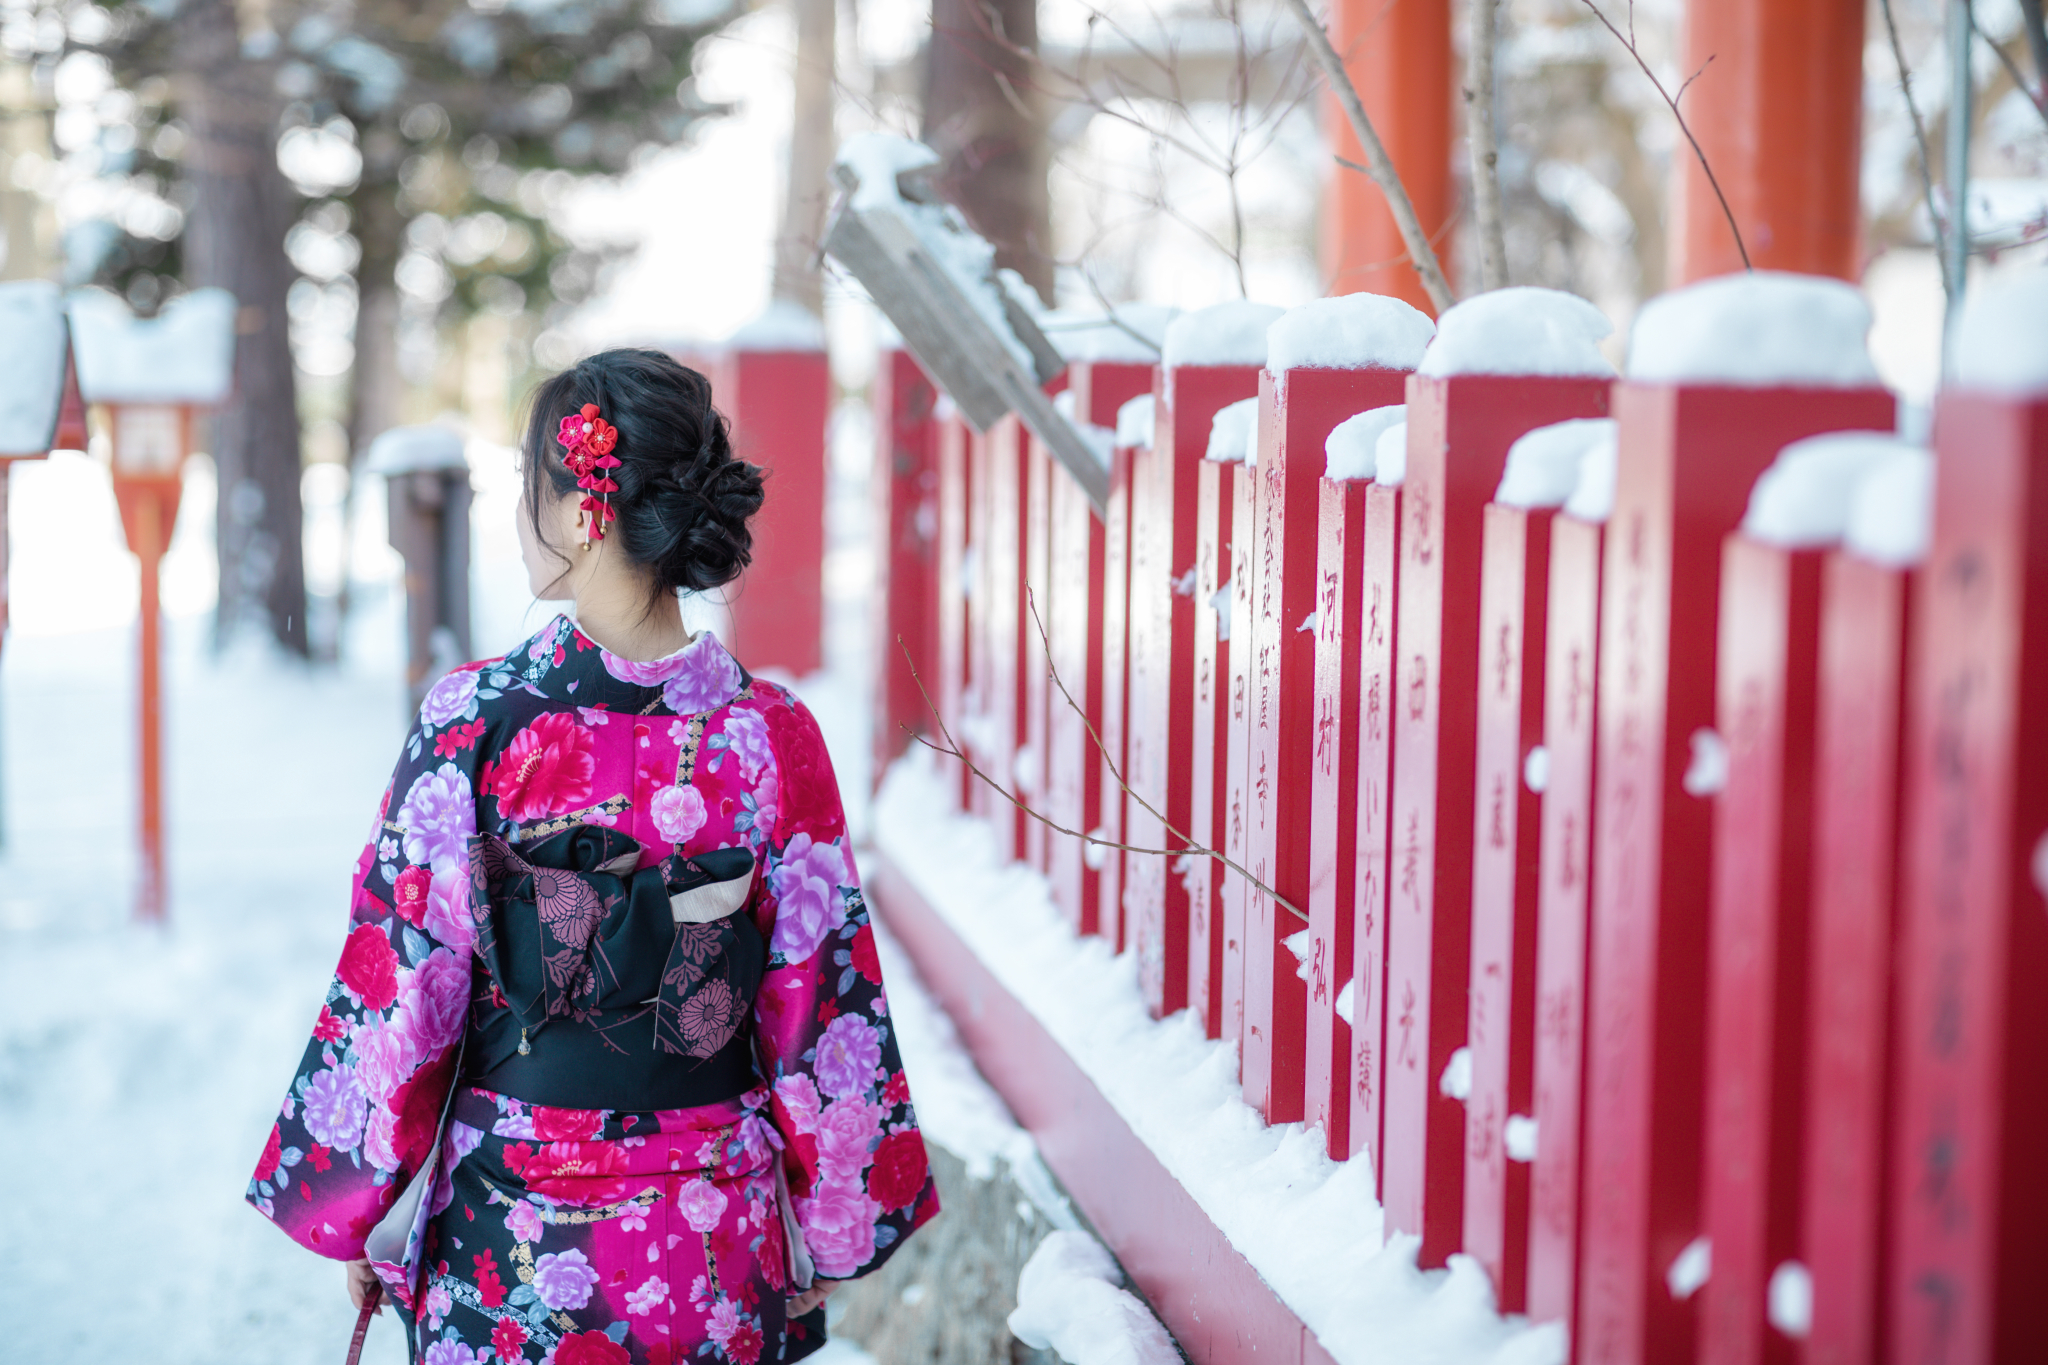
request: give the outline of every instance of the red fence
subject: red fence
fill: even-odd
[[[1185,1009],[1239,1048],[1245,1096],[1268,1120],[1321,1122],[1333,1156],[1373,1163],[1391,1231],[1418,1235],[1425,1266],[1464,1250],[1488,1269],[1502,1310],[1567,1321],[1579,1362],[2022,1360],[2033,1338],[2025,1291],[2048,1276],[2048,906],[2048,402],[1946,393],[1937,412],[1938,512],[1925,568],[1887,569],[1838,549],[1774,549],[1738,530],[1754,482],[1786,443],[1821,431],[1893,427],[1893,399],[1877,388],[1736,388],[1572,379],[1093,365],[1070,373],[1079,415],[1102,426],[1141,387],[1155,395],[1155,440],[1115,450],[1106,520],[1011,421],[978,436],[948,416],[927,437],[935,489],[891,483],[932,508],[934,573],[890,573],[889,619],[930,623],[934,697],[984,769],[1066,826],[1171,854],[1119,854],[1028,831],[1005,800],[963,777],[960,800],[994,819],[1005,854],[1040,862],[1075,929],[1133,950],[1154,1012]],[[1613,412],[1619,474],[1607,524],[1492,502],[1510,444],[1536,426]],[[1406,399],[1409,471],[1400,488],[1323,478],[1325,437],[1346,416]],[[1212,415],[1258,393],[1257,464],[1204,460]],[[1031,590],[1074,705],[1026,681],[1046,666],[1025,592]],[[1259,882],[1181,858],[1175,829],[1245,865]]]

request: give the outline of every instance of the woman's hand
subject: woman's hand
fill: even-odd
[[[352,1305],[359,1311],[368,1303],[374,1304],[373,1315],[382,1315],[382,1289],[381,1284],[367,1259],[346,1262],[347,1286]]]
[[[787,1316],[792,1319],[802,1316],[823,1304],[832,1292],[839,1286],[840,1282],[815,1278],[811,1288],[789,1298]]]

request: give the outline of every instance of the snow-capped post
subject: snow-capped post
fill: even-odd
[[[373,440],[367,454],[366,470],[384,477],[387,494],[387,539],[404,561],[407,645],[407,717],[416,711],[428,690],[451,668],[471,658],[470,561],[470,510],[473,495],[463,433],[444,425],[412,425],[389,428]]]
[[[923,735],[931,729],[930,716],[911,669],[930,683],[940,679],[939,505],[941,496],[938,445],[937,390],[901,345],[885,345],[878,349],[872,396],[876,441],[872,491],[876,532],[884,538],[875,559],[876,572],[873,653],[878,714],[873,737],[873,779],[878,785],[890,764],[911,742],[904,728]]]
[[[1523,433],[1564,419],[1604,416],[1613,371],[1596,346],[1612,326],[1591,303],[1556,291],[1522,288],[1482,294],[1444,313],[1440,332],[1407,388],[1406,463],[1401,526],[1390,853],[1394,872],[1387,915],[1388,1013],[1383,1196],[1390,1227],[1422,1236],[1421,1264],[1437,1266],[1463,1243],[1467,1091],[1446,1081],[1454,1054],[1468,1043],[1474,874],[1478,698],[1487,675],[1481,648],[1482,573],[1487,507],[1504,474],[1508,449]],[[1477,1113],[1492,1115],[1479,1140],[1499,1146],[1504,1125],[1511,1017],[1489,1032]],[[1512,945],[1516,881],[1509,862],[1506,926],[1493,941]],[[1505,1217],[1505,1180],[1480,1218],[1488,1228]],[[1510,961],[1502,960],[1499,1003],[1512,1011]]]
[[[1869,472],[1857,485],[1842,548],[1829,553],[1822,572],[1806,1029],[1806,1077],[1799,1244],[1813,1290],[1807,1349],[1811,1359],[1875,1360],[1881,1325],[1880,1272],[1888,1124],[1884,1106],[1897,1052],[1892,1023],[1899,829],[1899,746],[1913,569],[1925,556],[1934,478],[1931,454],[1909,450]]]
[[[1575,489],[1587,447],[1613,443],[1612,420],[1581,417],[1533,429],[1511,444],[1503,476],[1483,514],[1471,889],[1471,933],[1466,1046],[1473,1062],[1466,1104],[1463,1247],[1489,1271],[1501,1311],[1523,1311],[1527,1292],[1531,1174],[1527,1137],[1533,1109],[1542,799],[1548,756],[1543,748],[1551,552],[1557,513]],[[1597,379],[1594,356],[1582,356]]]
[[[1117,414],[1105,522],[1102,633],[1102,667],[1103,677],[1100,768],[1101,813],[1099,826],[1105,839],[1121,843],[1128,840],[1127,799],[1119,783],[1128,780],[1128,719],[1130,711],[1130,578],[1134,471],[1141,453],[1149,450],[1154,440],[1155,395],[1147,393],[1126,401]],[[1097,932],[1115,949],[1124,942],[1123,890],[1127,859],[1123,850],[1096,846],[1088,851],[1099,860],[1097,882]]]
[[[1539,895],[1534,993],[1539,1024],[1535,1034],[1532,1078],[1536,1149],[1531,1165],[1526,1310],[1536,1321],[1562,1321],[1573,1337],[1581,1216],[1581,1155],[1586,985],[1602,539],[1612,502],[1617,439],[1611,422],[1605,434],[1586,442],[1562,515],[1551,520],[1543,668],[1542,758],[1525,758],[1524,783],[1541,789]]]
[[[1788,442],[1826,430],[1893,428],[1895,400],[1879,384],[1864,344],[1870,310],[1855,288],[1834,280],[1761,272],[1709,280],[1652,300],[1634,320],[1628,378],[1614,389],[1619,446],[1613,512],[1604,546],[1583,1160],[1587,1175],[1576,1339],[1583,1359],[1685,1360],[1695,1347],[1693,1255],[1671,1269],[1697,1236],[1712,800],[1724,751],[1713,727],[1721,542],[1740,522],[1753,481]]]
[[[777,668],[800,678],[823,666],[823,557],[825,540],[826,434],[832,388],[823,325],[799,304],[781,299],[731,337],[718,367],[717,398],[731,420],[737,454],[766,470],[768,495],[753,523],[753,559],[739,581],[727,590],[736,652],[755,668]]]
[[[937,633],[938,681],[936,702],[944,727],[966,743],[970,670],[971,577],[975,569],[970,531],[974,492],[970,485],[972,465],[970,431],[949,398],[941,397],[935,410],[938,481],[938,604]],[[970,807],[976,782],[963,764],[947,759],[938,761],[949,771],[954,800],[962,810]]]
[[[1021,858],[1031,820],[1002,792],[1029,799],[1017,786],[1017,752],[1024,732],[1026,688],[1019,672],[1042,658],[1041,645],[1024,605],[1026,520],[1028,509],[1027,463],[1029,435],[1013,416],[1004,416],[976,441],[986,490],[982,497],[987,535],[979,541],[980,586],[986,586],[983,620],[987,669],[977,675],[985,748],[978,762],[1001,790],[984,792],[1000,859]]]
[[[1039,630],[1051,599],[1052,462],[1041,440],[1027,434],[1020,447],[1025,500],[1022,581],[1025,597],[1020,609],[1020,714],[1013,770],[1018,796],[1043,814],[1048,808],[1047,772],[1050,637]],[[1020,830],[1020,857],[1034,871],[1047,872],[1048,831],[1043,821],[1024,817]],[[1065,393],[1066,379],[1063,374],[1048,386],[1058,398]],[[1035,621],[1030,610],[1035,600],[1039,619]]]
[[[1193,746],[1191,756],[1190,841],[1242,861],[1244,803],[1239,799],[1233,827],[1230,779],[1233,750],[1239,775],[1243,773],[1245,698],[1242,669],[1230,645],[1231,599],[1236,588],[1233,564],[1247,553],[1233,532],[1250,524],[1249,453],[1256,440],[1256,397],[1222,407],[1212,419],[1210,440],[1197,473],[1196,514]],[[1227,870],[1210,859],[1198,859],[1185,870],[1189,907],[1188,1004],[1210,1038],[1235,1037],[1242,1023],[1242,896],[1233,917],[1223,907]],[[1241,685],[1232,692],[1233,675]]]
[[[237,304],[224,289],[200,289],[173,300],[152,320],[138,320],[115,295],[94,289],[73,294],[66,305],[82,400],[103,412],[112,480],[128,545],[140,562],[138,728],[140,755],[138,916],[160,922],[166,910],[161,761],[161,670],[159,566],[170,540],[180,496],[183,461],[191,451],[194,414],[225,401],[232,388]]]
[[[1428,317],[1400,300],[1372,294],[1353,294],[1306,303],[1273,322],[1268,334],[1258,388],[1258,442],[1251,538],[1258,610],[1249,622],[1250,781],[1246,867],[1276,894],[1250,889],[1245,899],[1243,1077],[1246,1100],[1272,1124],[1304,1118],[1308,1013],[1333,1013],[1344,975],[1337,967],[1334,921],[1321,939],[1304,920],[1311,895],[1310,830],[1316,743],[1314,695],[1318,600],[1314,536],[1328,437],[1340,422],[1364,410],[1395,404],[1435,329]]]
[[[1140,846],[1178,850],[1187,847],[1193,787],[1196,479],[1217,410],[1256,393],[1258,368],[1265,356],[1265,329],[1280,309],[1236,301],[1177,317],[1166,330],[1156,393],[1155,440],[1133,465],[1130,655],[1127,777],[1133,791],[1164,816],[1164,822],[1129,802],[1126,813],[1126,841]],[[1154,857],[1125,860],[1124,910],[1130,925],[1128,941],[1137,952],[1141,991],[1154,1014],[1163,1017],[1187,1005],[1189,878],[1192,860]]]
[[[1106,644],[1112,580],[1121,585],[1123,573],[1110,574],[1110,543],[1118,516],[1124,517],[1120,535],[1128,536],[1128,450],[1121,450],[1115,430],[1121,406],[1152,388],[1155,350],[1107,325],[1054,334],[1069,359],[1068,387],[1076,427],[1099,449],[1111,477],[1106,515],[1097,518],[1084,490],[1060,467],[1052,470],[1051,602],[1041,605],[1056,665],[1080,708],[1078,712],[1056,695],[1048,700],[1046,773],[1054,820],[1072,830],[1121,829],[1122,795],[1087,729],[1091,723],[1104,742],[1111,692],[1122,715],[1121,639],[1116,650],[1118,671],[1112,679]],[[1079,932],[1095,934],[1102,928],[1101,873],[1118,852],[1057,835],[1050,837],[1047,861],[1055,899]]]
[[[1888,1260],[1889,1348],[1901,1358],[1984,1362],[2025,1358],[2038,1341],[2039,1287],[2048,1273],[2048,1182],[2042,1178],[2040,1136],[2048,1122],[2048,912],[2048,520],[2048,341],[2040,322],[2048,302],[2048,273],[1987,288],[1968,303],[1955,329],[1950,384],[1937,401],[1935,503],[1931,550],[1918,579],[1905,743],[1904,869],[1900,897],[1900,1070],[1895,1095]]]
[[[45,458],[52,449],[65,446],[65,435],[82,447],[83,432],[59,432],[67,399],[76,395],[62,295],[56,286],[42,280],[0,282],[0,372],[8,376],[7,386],[0,394],[0,644],[4,644],[8,615],[7,495],[11,468],[16,461]]]
[[[1767,1335],[1767,1287],[1778,1267],[1806,1255],[1798,1237],[1806,1059],[1804,1016],[1808,981],[1823,578],[1828,549],[1843,538],[1856,482],[1874,466],[1911,448],[1886,434],[1843,431],[1788,444],[1755,484],[1739,531],[1726,539],[1721,559],[1715,727],[1726,749],[1725,780],[1713,807],[1701,1229],[1713,1246],[1713,1274],[1701,1291],[1701,1358],[1708,1361],[1761,1360]],[[1882,1028],[1865,1045],[1881,1056]]]

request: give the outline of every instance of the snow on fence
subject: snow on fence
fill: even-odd
[[[2048,474],[2048,275],[1971,310],[1927,454],[1890,437],[1895,405],[1870,368],[1861,296],[1832,281],[1758,274],[1681,289],[1643,310],[1624,378],[1599,359],[1605,320],[1575,298],[1502,290],[1428,319],[1370,295],[1321,301],[1278,318],[1239,304],[1175,320],[1159,361],[1080,353],[1047,388],[1109,454],[1105,516],[1013,418],[978,432],[901,381],[882,392],[884,438],[934,453],[884,486],[888,525],[929,506],[934,571],[890,576],[889,619],[931,622],[916,660],[938,715],[887,714],[936,738],[942,723],[1001,791],[942,761],[946,804],[990,823],[995,860],[1036,868],[1071,932],[1131,957],[1142,1003],[1234,1048],[1243,1100],[1270,1126],[1305,1121],[1328,1157],[1362,1166],[1391,1238],[1416,1238],[1421,1267],[1474,1258],[1501,1312],[1564,1325],[1555,1337],[1515,1338],[1518,1359],[1754,1361],[1798,1338],[1816,1358],[1871,1360],[1884,1337],[1912,1358],[2017,1359],[2048,1259],[2037,1138],[2048,1110]],[[1184,1263],[1109,1239],[1174,1331],[1222,1313]],[[1328,1303],[1260,1263],[1275,1292],[1308,1322]],[[1376,1358],[1341,1332],[1288,1358]],[[1251,1358],[1205,1326],[1199,1360]],[[931,844],[910,881],[943,879],[948,849]],[[1010,797],[1106,844],[1044,831]]]

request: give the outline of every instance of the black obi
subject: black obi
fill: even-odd
[[[635,871],[643,846],[626,834],[596,825],[580,825],[529,846],[515,846],[492,834],[469,840],[476,946],[489,980],[472,1001],[463,1067],[465,1080],[531,1103],[564,1108],[649,1110],[691,1107],[729,1099],[757,1085],[750,1021],[767,962],[767,945],[745,909],[752,898],[754,854],[743,846],[669,858]]]

